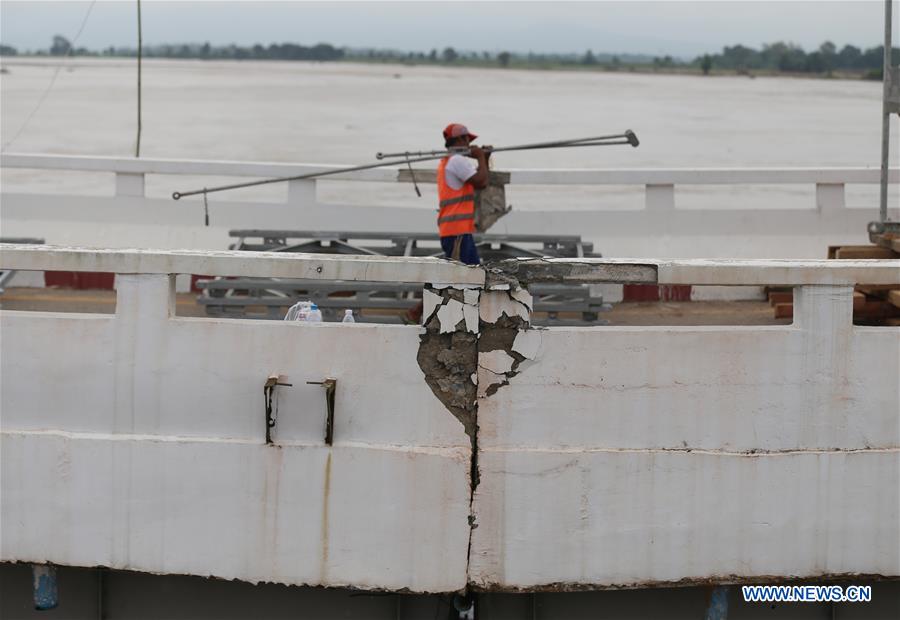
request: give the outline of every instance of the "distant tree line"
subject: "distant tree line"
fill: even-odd
[[[839,50],[834,43],[827,41],[808,54],[801,47],[791,43],[779,42],[765,45],[759,50],[740,45],[725,47],[720,54],[706,54],[691,60],[676,59],[671,56],[596,53],[591,50],[581,53],[551,54],[455,50],[452,46],[427,52],[414,52],[386,49],[369,49],[339,48],[325,43],[309,46],[287,43],[244,47],[235,45],[219,46],[204,43],[144,46],[142,54],[146,57],[198,59],[266,60],[351,61],[534,68],[578,67],[610,70],[699,71],[707,75],[713,71],[742,73],[763,72],[805,73],[829,75],[836,71],[864,74],[867,78],[881,78],[883,46],[862,49],[848,44]],[[137,53],[134,48],[109,47],[100,51],[92,51],[82,47],[75,50],[65,36],[55,35],[48,49],[34,52],[38,55],[61,56],[69,55],[86,56],[131,57]],[[17,55],[17,49],[0,44],[0,56]],[[892,48],[894,65],[900,63],[900,48]]]
[[[840,71],[881,72],[883,65],[884,46],[878,46],[864,50],[852,45],[846,45],[839,50],[833,42],[825,41],[817,50],[807,53],[799,46],[789,43],[780,42],[764,45],[760,51],[740,45],[724,48],[721,54],[705,55],[694,60],[693,64],[698,65],[705,74],[714,68],[739,72],[762,71],[772,71],[796,73],[827,73]],[[900,60],[900,48],[892,47],[892,62],[895,66]]]
[[[259,44],[249,47],[243,47],[235,45],[213,46],[208,42],[200,44],[183,44],[151,45],[142,47],[142,56],[147,57],[196,59],[217,59],[240,60],[244,59],[267,60],[295,60],[334,61],[344,59],[345,51],[328,44],[319,44],[309,47],[292,43],[272,44],[265,46]],[[99,51],[86,49],[82,47],[73,49],[69,41],[61,35],[55,35],[49,49],[35,51],[34,55],[55,56],[132,57],[137,55],[137,48],[117,47],[111,46]],[[15,55],[19,52],[13,47],[4,45],[0,47],[1,55]]]

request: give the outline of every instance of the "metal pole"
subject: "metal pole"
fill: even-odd
[[[881,154],[880,205],[880,222],[885,223],[887,219],[888,180],[890,121],[889,94],[890,76],[892,65],[891,60],[892,32],[892,0],[885,0],[885,31],[884,46],[883,79],[882,143]]]
[[[399,161],[391,161],[337,169],[294,176],[269,179],[234,184],[185,192],[173,192],[172,199],[177,200],[183,197],[194,195],[203,194],[274,183],[306,179],[365,170],[396,165],[439,159],[445,155],[407,159]]]
[[[142,66],[142,37],[141,14],[141,0],[137,0],[138,45],[137,48],[137,135],[135,157],[140,157],[141,132],[142,126],[141,118],[142,116],[141,106],[142,100],[141,76]]]
[[[366,170],[395,165],[401,165],[441,159],[454,151],[434,151],[435,154],[424,154],[420,157],[408,157],[414,153],[403,153],[399,161],[383,161],[376,163],[312,173],[294,176],[253,181],[184,192],[173,192],[172,197],[175,201],[188,196],[217,192],[282,182],[307,179]],[[511,147],[499,147],[491,152],[515,150],[549,148],[559,148],[581,146],[595,146],[629,144],[636,147],[638,143],[637,137],[630,130],[620,136],[621,140],[605,142],[585,142],[577,140],[563,143],[544,143],[529,145],[522,145]],[[597,140],[602,138],[590,138],[582,140]]]
[[[605,144],[631,144],[636,147],[638,143],[637,137],[630,129],[624,133],[612,135],[537,143],[493,148],[490,152],[496,152],[550,148],[577,146],[581,144],[588,146],[597,146]],[[376,159],[380,159],[413,156],[423,156],[438,155],[443,156],[454,153],[468,154],[468,148],[451,148],[442,150],[392,153],[376,153]],[[621,140],[615,142],[611,140]]]

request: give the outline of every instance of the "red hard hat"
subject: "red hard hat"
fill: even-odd
[[[446,141],[450,139],[468,135],[472,141],[478,137],[469,131],[466,126],[458,123],[450,123],[443,131],[443,136]]]

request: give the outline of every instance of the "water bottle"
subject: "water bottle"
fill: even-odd
[[[313,303],[310,306],[308,316],[306,320],[310,322],[322,322],[323,320],[322,312],[318,308],[317,304]]]
[[[351,309],[346,309],[345,312],[344,316],[342,320],[342,323],[355,323],[355,319],[354,317]]]
[[[287,321],[305,321],[309,320],[310,305],[310,301],[299,301],[290,307],[284,318]]]
[[[299,317],[303,304],[303,302],[297,302],[290,307],[286,314],[284,318],[285,321],[291,321],[300,320]]]

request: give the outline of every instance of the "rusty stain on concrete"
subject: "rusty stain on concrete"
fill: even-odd
[[[657,264],[639,263],[613,263],[579,262],[575,258],[559,261],[535,258],[533,259],[508,259],[492,263],[487,275],[487,283],[512,280],[523,283],[604,282],[633,283],[656,283],[658,279],[658,268]]]
[[[823,585],[842,582],[861,583],[884,581],[896,581],[896,576],[866,573],[822,573],[801,578],[781,575],[754,575],[750,576],[732,575],[720,575],[698,578],[687,578],[670,581],[651,580],[612,584],[587,582],[555,582],[523,586],[512,586],[486,581],[469,581],[469,588],[476,592],[507,593],[562,593],[615,590],[732,585],[760,585],[785,584],[800,585],[804,584]]]
[[[320,578],[322,583],[328,583],[327,571],[329,558],[329,511],[332,458],[332,452],[329,451],[326,458],[324,477],[322,513],[321,532],[322,550],[320,560]]]

